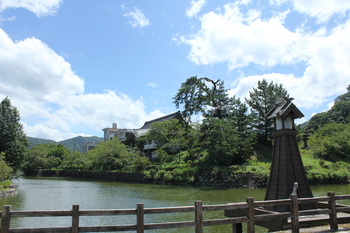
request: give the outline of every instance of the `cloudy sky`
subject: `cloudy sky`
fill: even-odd
[[[265,79],[283,85],[305,116],[301,121],[307,120],[314,114],[329,109],[335,97],[346,92],[346,88],[350,83],[350,0],[242,0],[238,1],[204,0],[166,0],[158,1],[124,0],[0,0],[0,99],[8,96],[20,112],[25,131],[28,136],[57,140],[61,140],[80,135],[103,135],[102,128],[111,127],[113,122],[124,128],[140,128],[145,121],[176,111],[172,98],[185,80],[192,76],[223,80],[232,95],[242,98],[246,97],[259,80]]]

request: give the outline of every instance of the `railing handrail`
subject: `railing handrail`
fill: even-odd
[[[0,233],[20,233],[28,231],[32,232],[51,232],[57,231],[62,232],[111,231],[128,231],[133,230],[139,232],[144,232],[144,230],[177,228],[188,227],[195,227],[195,232],[199,233],[203,232],[203,227],[215,225],[248,223],[248,232],[254,232],[255,221],[263,220],[266,221],[278,218],[283,218],[292,217],[292,232],[299,232],[299,224],[298,216],[302,215],[327,214],[330,216],[330,224],[332,230],[337,230],[337,211],[350,212],[350,206],[342,206],[336,207],[335,200],[341,200],[350,199],[350,195],[340,195],[336,196],[330,191],[327,196],[323,197],[301,198],[297,198],[296,194],[292,194],[290,199],[258,201],[254,202],[252,198],[247,198],[247,202],[232,203],[215,205],[202,205],[202,201],[196,201],[194,206],[165,207],[149,208],[144,208],[143,204],[137,204],[137,209],[115,209],[93,210],[80,210],[78,205],[73,205],[72,210],[56,210],[48,211],[44,210],[28,211],[12,211],[10,206],[4,206],[0,213],[1,221]],[[53,227],[48,231],[48,228],[10,229],[10,219],[16,217],[55,217],[58,216],[72,216],[72,227]],[[105,216],[107,215],[137,215],[137,223],[133,225],[103,226],[79,226],[79,217],[84,216]],[[182,213],[180,212],[195,212],[195,219],[191,221],[156,223],[144,223],[144,214]],[[202,212],[205,211],[239,210],[242,209],[247,209],[247,214],[238,217],[217,219],[203,219]],[[291,212],[274,213],[255,215],[254,210],[261,208],[280,205],[290,205]],[[298,210],[298,204],[316,203],[317,202],[326,202],[325,208],[305,210]]]

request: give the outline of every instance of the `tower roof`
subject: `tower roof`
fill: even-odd
[[[285,103],[281,105],[276,104],[274,108],[273,108],[267,113],[265,117],[266,119],[270,119],[275,118],[279,116],[286,117],[287,115],[291,115],[293,119],[301,118],[304,117],[303,113],[291,102],[293,99],[294,98],[290,98],[284,97]]]

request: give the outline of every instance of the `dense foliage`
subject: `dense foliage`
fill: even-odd
[[[99,143],[93,150],[88,151],[87,156],[89,163],[87,164],[87,168],[92,170],[111,171],[115,170],[119,171],[123,170],[127,167],[133,165],[133,162],[139,157],[137,151],[130,149],[125,145],[118,140],[119,139],[115,139],[104,142]]]
[[[321,127],[329,123],[340,123],[344,124],[346,123],[350,123],[350,84],[347,88],[347,93],[341,95],[336,98],[335,101],[334,106],[328,111],[316,114],[310,119],[304,130],[306,131],[315,132]]]
[[[287,92],[282,85],[275,84],[271,81],[269,84],[266,80],[258,81],[258,86],[251,91],[249,93],[250,98],[246,99],[247,104],[249,105],[252,113],[254,117],[253,118],[252,125],[253,129],[257,132],[258,140],[260,143],[270,145],[272,144],[272,138],[271,133],[273,129],[272,122],[268,121],[265,117],[270,110],[279,102],[281,101],[283,97],[289,97]]]
[[[37,145],[32,147],[29,152],[26,165],[24,167],[24,172],[28,172],[33,170],[46,169],[55,169],[61,166],[62,163],[70,152],[62,145],[58,144],[52,144],[44,143],[46,144]]]
[[[22,169],[24,164],[27,151],[28,144],[26,136],[23,130],[23,126],[20,122],[20,117],[19,112],[16,107],[12,106],[10,99],[6,97],[6,98],[1,101],[0,106],[0,153],[2,152],[4,155],[4,161],[15,171]]]
[[[0,182],[2,182],[10,178],[13,170],[12,169],[12,168],[8,166],[6,162],[4,161],[3,157],[3,153],[0,153]]]
[[[84,154],[77,151],[71,152],[62,145],[60,144],[43,144],[32,147],[30,151],[24,171],[26,174],[30,174],[39,170],[78,170],[101,171],[121,171],[140,170],[150,163],[148,159],[144,157],[140,157],[138,151],[130,149],[118,140],[109,140],[111,141],[101,142],[93,149]]]
[[[251,130],[252,116],[248,112],[247,106],[238,99],[234,97],[230,97],[227,91],[224,87],[224,82],[220,80],[214,81],[208,78],[203,78],[191,77],[184,82],[174,98],[174,102],[177,108],[183,107],[181,112],[184,120],[191,122],[192,115],[200,114],[203,119],[202,123],[198,129],[198,134],[197,143],[191,143],[192,148],[196,145],[197,154],[208,155],[202,158],[202,162],[216,166],[225,166],[235,164],[241,164],[245,163],[246,159],[251,155],[253,146],[255,142],[255,133]]]
[[[315,157],[319,158],[333,162],[341,161],[350,162],[350,124],[330,123],[319,128],[317,132],[311,136],[310,140],[310,144]]]

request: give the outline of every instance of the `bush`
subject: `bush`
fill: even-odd
[[[168,172],[169,173],[165,173],[164,176],[164,181],[169,182],[171,182],[173,179],[173,175],[172,174]]]
[[[136,171],[139,171],[144,170],[151,162],[147,159],[149,158],[137,156],[134,160],[133,162],[133,166],[134,166]]]
[[[344,183],[348,183],[350,178],[350,176],[349,172],[347,168],[342,168],[334,170],[327,169],[323,168],[315,169],[308,171],[307,175],[308,179],[311,184],[325,184]]]
[[[13,169],[9,166],[7,164],[3,159],[3,157],[4,153],[0,153],[0,182],[5,180],[10,179],[13,171]]]
[[[12,184],[11,180],[8,179],[0,182],[0,186],[7,187],[11,185],[12,185]]]
[[[310,145],[311,145],[314,157],[326,160],[333,162],[342,161],[350,162],[350,124],[345,124],[329,123],[318,130],[315,134],[311,136],[310,141]]]
[[[149,169],[151,170],[147,170],[143,172],[145,178],[148,179],[154,179],[154,177],[156,173],[156,169]]]

